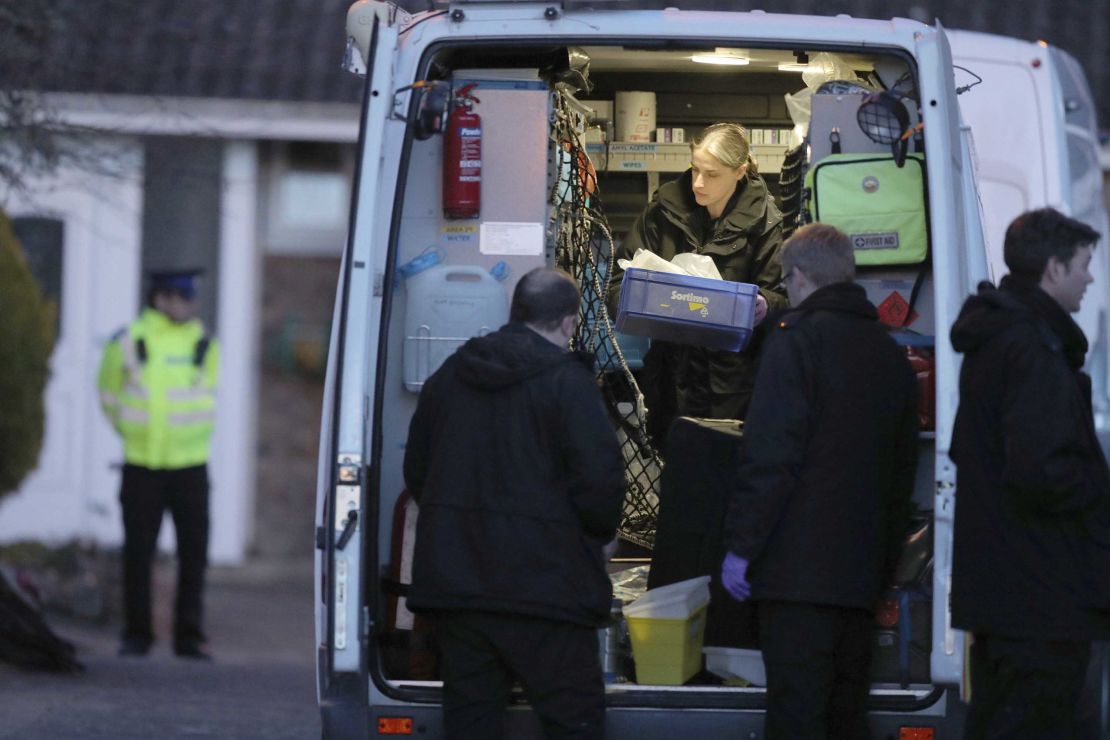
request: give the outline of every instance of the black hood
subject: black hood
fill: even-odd
[[[760,176],[750,172],[741,180],[726,206],[716,228],[717,236],[726,237],[736,233],[749,231],[758,224],[762,224],[768,218],[768,188]],[[665,184],[658,189],[656,196],[668,219],[684,230],[695,236],[708,226],[708,212],[697,203],[692,190],[692,170],[688,169],[677,179]],[[777,215],[768,226],[778,222]]]
[[[814,291],[796,307],[786,312],[783,318],[788,321],[791,314],[799,315],[808,311],[823,310],[852,314],[874,321],[879,320],[876,308],[867,298],[865,290],[857,284],[849,282],[841,282],[821,287]]]
[[[998,288],[985,281],[979,284],[977,293],[966,301],[951,331],[951,340],[955,350],[964,353],[976,350],[997,335],[1018,323],[1040,324],[1042,334],[1053,349],[1064,351],[1072,368],[1081,367],[1088,348],[1087,341],[1080,328],[1061,306],[1035,284],[1019,280],[1007,275],[1002,280]]]
[[[457,352],[458,378],[467,385],[484,390],[497,390],[515,385],[559,363],[577,361],[576,355],[560,348],[523,324],[510,323],[493,333],[468,340]]]
[[[997,288],[992,284],[985,281],[979,284],[977,293],[966,300],[951,331],[951,338],[954,349],[958,352],[965,353],[975,350],[1000,333],[1020,322],[1033,322],[1035,318],[1031,311],[1010,293]]]

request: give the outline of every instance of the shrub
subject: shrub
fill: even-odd
[[[5,214],[0,210],[0,497],[15,490],[37,465],[44,434],[44,392],[49,373],[49,359],[53,345],[53,316],[55,309],[43,296]]]

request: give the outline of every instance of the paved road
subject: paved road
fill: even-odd
[[[238,569],[212,568],[208,593],[208,630],[215,662],[203,663],[175,658],[164,637],[146,659],[116,657],[118,625],[100,626],[50,619],[57,632],[76,643],[87,673],[74,677],[22,672],[0,663],[0,738],[31,740],[160,740],[164,738],[319,738],[320,732],[315,694],[311,563],[297,562],[292,564],[254,563]],[[161,637],[167,633],[171,599],[163,598],[154,618]],[[172,586],[172,571],[160,572],[157,584],[163,592]]]

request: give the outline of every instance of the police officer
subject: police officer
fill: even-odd
[[[209,485],[206,465],[213,426],[219,349],[198,318],[195,279],[201,270],[151,272],[147,305],[136,320],[118,332],[106,346],[100,368],[98,385],[103,410],[122,439],[125,459],[120,494],[124,528],[123,587],[125,625],[119,654],[126,656],[144,656],[153,644],[151,609],[151,565],[164,512],[171,511],[177,539],[178,577],[174,624],[174,651],[178,656],[206,660],[202,595],[207,559],[209,524]]]

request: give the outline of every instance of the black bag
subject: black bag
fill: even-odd
[[[742,439],[741,423],[737,421],[678,417],[668,431],[660,493],[656,538],[647,585],[649,589],[704,575],[712,576],[704,645],[753,648],[757,646],[757,622],[752,602],[738,603],[729,596],[720,583],[720,566],[724,556],[723,529],[728,500],[734,485]]]
[[[14,584],[10,583],[4,573],[0,570],[0,660],[25,669],[67,673],[81,673],[85,669],[75,658],[75,649],[72,644],[54,634],[39,611],[26,601]]]

